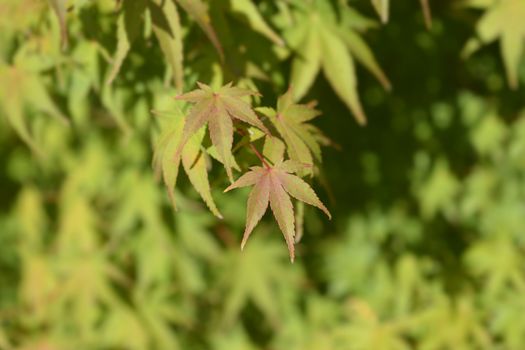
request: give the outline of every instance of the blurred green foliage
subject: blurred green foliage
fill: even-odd
[[[386,16],[385,2],[372,1],[386,23],[379,26],[370,1],[257,1],[221,0],[208,2],[209,12],[200,1],[178,1],[182,40],[172,43],[147,16],[129,47],[122,49],[124,12],[111,0],[50,2],[67,7],[67,47],[62,50],[61,29],[56,16],[44,0],[3,0],[0,6],[0,334],[0,349],[311,349],[402,350],[487,349],[524,350],[525,346],[525,135],[523,42],[503,22],[499,8],[523,7],[521,0],[430,1],[433,25],[428,30],[418,1],[393,1]],[[328,223],[315,208],[304,207],[304,236],[296,247],[297,260],[291,265],[276,224],[266,217],[242,253],[239,248],[245,220],[247,191],[221,194],[227,184],[223,168],[214,166],[210,170],[211,190],[225,220],[214,218],[184,176],[173,193],[180,209],[174,213],[164,187],[156,181],[151,165],[159,124],[151,110],[164,114],[180,107],[172,98],[178,89],[191,90],[197,80],[217,85],[230,80],[262,92],[265,104],[274,106],[276,98],[286,90],[291,78],[299,82],[306,102],[315,99],[324,115],[311,122],[328,136],[316,187],[335,218]],[[343,56],[294,41],[292,30],[296,19],[314,15],[322,11],[323,26],[305,29],[336,33],[328,41],[341,42],[349,32],[355,50],[336,44]],[[347,108],[357,110],[360,102],[368,117],[368,126],[358,127]],[[503,32],[513,40],[504,51],[491,41]],[[363,58],[370,75],[352,62]],[[348,74],[338,80],[332,63]],[[172,59],[171,53],[183,53],[183,65]],[[302,53],[315,56],[313,61],[300,61]],[[393,85],[389,93],[375,79]],[[487,22],[500,31],[483,32]],[[465,61],[460,55],[478,50]],[[121,50],[127,52],[116,70]]]

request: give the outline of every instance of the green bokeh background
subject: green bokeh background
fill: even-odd
[[[172,210],[163,185],[155,180],[151,162],[158,125],[150,110],[169,111],[177,107],[158,42],[146,34],[134,44],[114,84],[105,84],[115,46],[118,13],[112,0],[76,1],[67,16],[71,43],[65,51],[60,50],[59,27],[46,2],[37,0],[5,0],[0,6],[0,319],[0,349],[320,349],[393,350],[404,349],[525,349],[525,120],[523,87],[508,89],[498,44],[488,45],[466,60],[460,54],[482,12],[462,7],[459,1],[431,1],[433,26],[426,30],[418,1],[393,1],[389,22],[363,34],[393,85],[389,93],[360,65],[357,69],[359,91],[369,122],[361,128],[321,74],[304,100],[316,100],[323,115],[314,122],[337,146],[323,149],[323,162],[316,190],[332,212],[333,220],[328,222],[315,208],[305,208],[304,237],[298,245],[296,263],[290,264],[282,235],[269,214],[257,228],[243,252],[239,251],[248,190],[222,194],[227,183],[223,169],[215,163],[210,175],[214,196],[225,220],[213,218],[183,175],[177,186],[178,213]],[[275,52],[272,43],[226,12],[230,32],[216,20],[218,9],[229,1],[210,3],[212,19],[224,47],[227,69],[222,70],[213,47],[192,20],[181,10],[185,39],[185,90],[194,88],[195,81],[236,80],[262,91],[262,105],[272,105],[287,88],[292,51]],[[287,1],[255,1],[267,22],[280,34],[279,7]],[[253,79],[245,70],[246,61],[262,66],[269,79]],[[347,2],[369,18],[377,17],[368,1]],[[522,86],[525,68],[519,67]]]

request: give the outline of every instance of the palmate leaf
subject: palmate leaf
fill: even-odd
[[[230,6],[233,11],[245,17],[246,21],[250,24],[251,28],[256,31],[263,35],[277,45],[284,46],[284,42],[282,38],[270,27],[259,12],[256,5],[254,4],[252,0],[230,0]]]
[[[182,31],[176,4],[180,6],[195,20],[211,41],[223,60],[223,49],[211,24],[206,5],[201,0],[124,0],[121,14],[118,21],[117,34],[117,46],[112,67],[106,82],[110,85],[116,77],[134,42],[139,37],[144,20],[145,9],[149,9],[154,32],[173,74],[175,86],[180,92],[183,87],[183,50]]]
[[[338,7],[340,16],[336,16],[334,9],[329,4],[317,1],[308,6],[303,5],[296,12],[296,21],[293,27],[287,30],[286,36],[291,47],[297,52],[292,64],[290,82],[294,87],[294,97],[297,101],[304,96],[313,83],[318,73],[322,69],[325,76],[336,93],[347,106],[360,124],[366,124],[366,117],[358,96],[354,57],[376,76],[386,89],[390,89],[390,83],[376,61],[371,51],[355,31],[353,21],[347,19],[359,16],[354,10],[343,4]]]
[[[246,226],[241,245],[241,249],[243,249],[251,233],[266,211],[269,205],[279,226],[283,234],[287,244],[291,261],[293,262],[295,255],[294,250],[295,222],[294,211],[290,196],[296,199],[321,209],[331,219],[331,214],[317,196],[311,187],[303,180],[297,176],[291,174],[291,168],[295,168],[291,161],[279,162],[273,166],[265,165],[264,167],[258,166],[252,167],[250,171],[243,175],[225,190],[225,192],[238,188],[249,186],[254,186],[249,196],[247,204],[247,211]]]
[[[149,7],[152,19],[153,29],[168,63],[171,68],[175,86],[178,92],[182,91],[183,87],[183,49],[182,30],[177,9],[174,3],[170,1],[155,0],[149,2]]]
[[[232,152],[231,152],[233,140],[233,119],[237,119],[258,128],[266,133],[269,133],[265,126],[258,118],[251,108],[251,106],[240,98],[256,94],[251,91],[232,86],[231,83],[224,86],[216,90],[202,83],[198,83],[200,89],[194,90],[188,93],[175,97],[180,100],[184,100],[195,104],[190,111],[187,117],[179,144],[175,153],[174,160],[178,161],[189,139],[193,135],[204,126],[208,124],[210,137],[217,153],[218,159],[223,163],[230,181],[233,179],[231,169],[234,165]]]
[[[223,218],[217,207],[212,197],[208,177],[206,159],[207,155],[201,151],[201,144],[206,129],[202,128],[189,138],[186,145],[179,158],[174,159],[185,125],[181,113],[177,113],[174,117],[164,121],[164,125],[160,136],[155,147],[153,162],[157,175],[162,178],[167,190],[172,205],[176,208],[174,187],[176,185],[181,158],[184,170],[188,176],[191,183],[212,212],[216,217]]]
[[[205,3],[201,0],[172,0],[177,2],[197,23],[205,33],[216,49],[222,60],[224,57],[224,55],[222,47],[214,29],[211,24],[211,20],[208,14],[208,9]]]
[[[521,0],[505,0],[486,2],[480,5],[478,1],[471,0],[467,3],[473,7],[477,7],[486,8],[486,12],[479,21],[476,27],[477,34],[479,39],[470,39],[467,43],[465,50],[468,55],[478,49],[480,45],[479,41],[483,44],[488,44],[498,39],[500,40],[501,53],[504,63],[507,77],[509,85],[512,89],[516,89],[518,85],[518,68],[523,54],[525,42],[525,3]]]
[[[388,22],[389,18],[389,12],[390,0],[370,0],[382,23],[384,24]],[[422,8],[425,24],[428,29],[431,27],[432,22],[432,18],[429,4],[429,0],[419,0]]]
[[[277,100],[277,111],[266,107],[255,109],[259,112],[268,117],[286,143],[286,149],[290,159],[305,164],[312,165],[314,157],[320,162],[321,160],[321,153],[319,144],[314,135],[307,122],[317,117],[321,113],[307,105],[293,103],[293,91],[291,88]],[[313,175],[313,167],[305,168],[308,175]]]
[[[117,46],[113,61],[113,64],[107,80],[107,84],[111,84],[119,72],[124,61],[127,56],[131,46],[138,36],[141,30],[143,14],[147,4],[146,0],[142,0],[130,1],[128,0],[123,2],[122,12],[118,20],[117,29]]]

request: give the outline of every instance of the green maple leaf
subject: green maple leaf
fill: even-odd
[[[241,245],[241,250],[244,246],[251,233],[266,211],[269,205],[282,232],[287,244],[292,263],[294,259],[294,250],[295,222],[294,211],[290,196],[296,199],[321,209],[331,219],[329,211],[319,199],[311,187],[303,180],[297,176],[290,174],[297,170],[292,161],[279,162],[272,167],[267,164],[263,167],[259,166],[252,167],[250,171],[243,175],[225,190],[226,192],[236,188],[250,186],[254,186],[249,196],[247,204],[247,211],[246,226]]]
[[[389,14],[390,0],[370,0],[375,10],[380,18],[382,23],[387,23],[389,18]],[[432,22],[432,18],[429,4],[429,0],[419,0],[422,8],[425,24],[428,29],[430,29]]]
[[[495,0],[489,1],[469,0],[468,5],[472,7],[483,8],[487,10],[477,24],[476,29],[479,40],[473,38],[467,42],[464,53],[467,55],[477,50],[481,44],[488,44],[498,39],[500,40],[500,46],[509,85],[514,89],[518,87],[518,70],[524,47],[525,41],[525,2],[521,0]]]
[[[230,0],[231,11],[242,16],[245,21],[249,24],[254,31],[256,31],[270,40],[274,43],[279,46],[284,46],[284,42],[282,38],[268,25],[264,18],[260,13],[256,5],[252,0]]]
[[[186,119],[180,142],[175,154],[175,162],[179,159],[181,153],[191,136],[204,126],[208,125],[211,140],[215,148],[218,157],[224,166],[231,182],[233,180],[231,169],[234,165],[232,160],[233,156],[231,152],[233,140],[233,119],[237,119],[252,125],[267,133],[269,133],[265,126],[258,118],[248,103],[242,100],[242,97],[256,94],[251,91],[232,86],[231,83],[224,86],[216,90],[202,83],[198,83],[200,89],[194,90],[188,93],[175,97],[180,100],[184,100],[195,104],[190,111]]]
[[[354,63],[354,58],[358,60],[377,77],[387,90],[391,85],[377,63],[372,53],[365,43],[359,36],[348,20],[342,21],[338,18],[356,17],[356,12],[349,7],[344,5],[338,7],[339,12],[338,16],[331,5],[323,1],[315,1],[309,6],[303,5],[296,11],[297,17],[293,27],[285,33],[291,47],[295,49],[297,53],[292,63],[291,83],[294,87],[294,98],[298,100],[305,95],[313,83],[321,68],[325,76],[336,93],[347,106],[360,124],[366,124],[366,116],[360,102],[357,89],[357,81]]]
[[[270,108],[265,107],[256,109],[258,111],[267,116],[275,127],[285,142],[290,159],[305,164],[313,164],[313,156],[321,162],[321,150],[315,133],[316,129],[306,122],[310,121],[321,113],[307,105],[293,103],[292,89],[290,89],[278,99],[276,111]],[[312,174],[312,167],[310,167],[308,173]]]
[[[180,6],[191,16],[213,44],[222,60],[224,55],[222,47],[211,23],[206,4],[200,0],[125,0],[123,4],[121,13],[118,21],[117,36],[117,46],[111,70],[106,82],[110,85],[116,77],[134,42],[140,35],[144,21],[144,14],[147,7],[151,15],[152,27],[167,61],[171,68],[176,89],[183,90],[183,50],[182,29],[176,4]],[[57,3],[61,0],[49,0]]]
[[[161,134],[156,144],[153,162],[157,175],[162,177],[168,192],[172,204],[176,209],[174,188],[176,184],[180,163],[182,158],[183,168],[192,184],[213,214],[222,219],[222,217],[213,199],[209,182],[206,163],[207,155],[201,151],[201,145],[206,128],[202,128],[189,138],[180,156],[174,160],[175,153],[180,142],[185,124],[182,116],[179,111],[174,118],[170,118],[166,123],[166,118],[163,118],[164,123]]]

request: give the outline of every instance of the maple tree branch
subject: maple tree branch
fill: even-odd
[[[256,148],[251,142],[252,141],[248,140],[248,145],[252,151],[261,161],[266,168],[270,170],[271,166],[266,160],[264,157]],[[242,130],[238,129],[236,131],[243,136],[247,136],[247,133]]]
[[[255,147],[252,143],[250,143],[248,144],[250,148],[255,154],[262,162],[267,169],[270,169],[271,167],[270,165]]]

